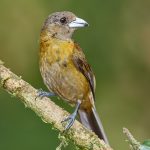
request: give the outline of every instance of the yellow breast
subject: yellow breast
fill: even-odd
[[[41,39],[40,48],[40,53],[41,57],[46,57],[49,62],[50,63],[51,63],[62,60],[63,61],[69,57],[73,52],[74,46],[74,42],[70,40],[65,41],[54,38],[48,38],[45,37]]]

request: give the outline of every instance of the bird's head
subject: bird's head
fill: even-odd
[[[42,28],[42,31],[46,31],[51,36],[53,36],[60,39],[70,39],[74,31],[78,28],[84,27],[89,25],[88,24],[88,23],[82,19],[75,16],[72,12],[64,11],[62,12],[56,12],[48,16],[48,18],[46,19]]]

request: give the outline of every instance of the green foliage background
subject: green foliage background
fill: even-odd
[[[117,0],[94,0],[90,1],[68,0],[18,0],[0,0],[0,57],[10,69],[34,86],[34,87],[46,89],[42,81],[38,67],[38,55],[39,43],[38,43],[41,26],[45,18],[51,13],[56,11],[67,10],[74,12],[78,16],[84,19],[90,24],[89,28],[79,30],[75,33],[74,38],[80,45],[83,49],[95,73],[97,82],[96,97],[96,106],[111,144],[114,149],[127,150],[128,146],[122,133],[122,127],[126,127],[140,140],[150,138],[150,121],[149,117],[150,111],[150,16],[150,0],[125,0],[121,1]],[[44,123],[31,111],[25,108],[23,104],[0,89],[0,150],[42,150],[53,150],[59,145],[58,132],[51,130],[50,126]],[[60,101],[54,98],[54,100],[71,112],[72,108]],[[65,149],[74,149],[70,147]]]

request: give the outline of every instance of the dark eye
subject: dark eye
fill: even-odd
[[[61,23],[64,24],[68,21],[67,20],[66,17],[62,17],[60,20]]]

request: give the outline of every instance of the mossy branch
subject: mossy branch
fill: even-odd
[[[2,61],[0,61],[0,83],[1,87],[5,89],[9,94],[12,94],[20,99],[25,105],[27,107],[33,110],[44,122],[52,124],[52,126],[58,130],[59,130],[61,134],[63,132],[64,128],[61,122],[65,117],[69,115],[70,114],[55,104],[51,99],[47,98],[41,98],[43,99],[37,98],[36,100],[37,94],[37,90],[34,88],[28,83],[23,80],[12,72],[7,68],[4,66]],[[73,141],[74,144],[79,148],[83,150],[113,150],[101,140],[91,131],[87,129],[81,124],[77,121],[76,120],[74,124],[64,135],[65,139]]]
[[[127,140],[129,143],[131,150],[139,150],[140,148],[140,144],[133,136],[127,128],[123,128],[123,132],[126,136]]]

